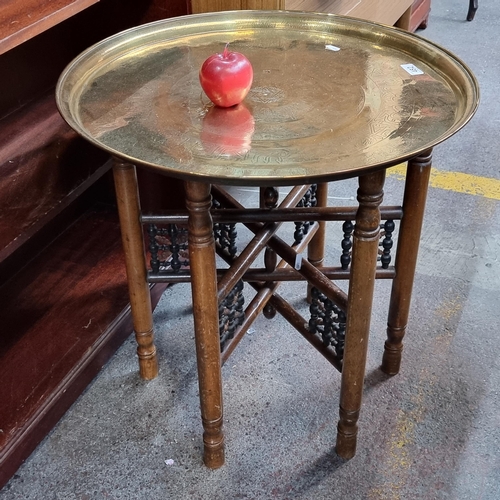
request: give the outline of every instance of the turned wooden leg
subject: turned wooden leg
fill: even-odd
[[[431,167],[432,150],[429,150],[408,162],[404,197],[403,202],[403,216],[400,226],[395,263],[396,276],[393,281],[388,318],[387,339],[385,346],[381,369],[385,374],[394,375],[399,372],[403,347],[402,341],[406,331],[408,321],[411,298],[421,232]]]
[[[338,455],[345,459],[350,459],[355,455],[357,435],[357,423],[361,406],[367,351],[372,305],[378,249],[380,233],[380,213],[379,206],[382,201],[385,176],[385,169],[359,178],[358,200],[359,204],[353,238],[351,273],[349,283],[345,344],[343,361],[340,398],[340,406],[336,450]]]
[[[311,240],[308,246],[308,259],[310,263],[319,268],[323,265],[325,250],[325,238],[326,222],[321,220],[318,224],[319,226],[317,231]],[[317,205],[319,207],[326,207],[328,203],[328,183],[321,183],[317,185],[316,195]],[[312,286],[308,283],[307,288],[307,302],[311,304],[311,290]]]
[[[204,432],[203,436],[204,446],[204,463],[211,468],[218,468],[224,464],[224,438],[222,430],[223,414],[220,345],[215,250],[212,220],[210,213],[211,203],[210,184],[187,181],[185,185],[186,191],[186,204],[189,214],[188,228],[189,232],[189,249],[194,323],[201,410]]]
[[[155,378],[158,373],[158,365],[154,340],[152,312],[150,292],[148,284],[142,228],[140,220],[140,207],[135,166],[114,158],[113,163],[113,170],[123,246],[124,250],[132,316],[136,339],[138,344],[137,351],[139,360],[140,376],[144,379],[149,380]]]

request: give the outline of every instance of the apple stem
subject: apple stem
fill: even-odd
[[[223,53],[223,57],[224,59],[227,58],[228,52],[228,50],[229,42],[227,42],[224,49]]]

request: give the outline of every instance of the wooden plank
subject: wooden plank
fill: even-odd
[[[291,10],[332,13],[335,14],[348,15],[353,8],[363,0],[285,0],[286,9]]]
[[[98,3],[99,0],[3,0],[0,4],[0,55],[32,38],[94,4]]]
[[[359,3],[349,12],[349,16],[358,17],[364,19],[389,25],[394,25],[412,5],[413,0],[392,0],[388,2],[387,0],[364,0]]]
[[[394,25],[399,19],[411,6],[413,0],[393,0],[389,1],[385,0],[285,0],[285,7],[289,10],[295,10],[323,12],[354,17],[390,25]]]
[[[284,0],[191,0],[191,13],[213,12],[233,10],[274,10],[283,8]]]

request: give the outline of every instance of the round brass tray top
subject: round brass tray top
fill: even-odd
[[[475,112],[479,99],[477,81],[467,66],[446,50],[411,33],[357,19],[325,14],[275,11],[233,11],[178,17],[140,26],[115,35],[91,47],[74,60],[61,75],[56,91],[58,109],[71,127],[94,144],[117,156],[175,177],[230,184],[285,185],[333,180],[354,176],[408,159],[448,138],[466,124]],[[212,54],[222,52],[227,42],[230,50],[244,53],[254,67],[254,80],[250,93],[237,109],[215,109],[201,89],[198,74],[203,61]]]

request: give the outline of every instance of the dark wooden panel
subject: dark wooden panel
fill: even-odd
[[[144,23],[156,20],[161,19],[184,15],[188,14],[189,4],[190,6],[190,0],[156,0],[151,2],[142,20]]]
[[[142,211],[145,214],[157,213],[167,209],[185,209],[184,185],[183,181],[158,174],[154,172],[150,172],[144,169],[138,169],[137,173]]]
[[[7,52],[0,56],[0,94],[0,119],[25,104],[41,96],[48,90],[53,89],[60,74],[68,63],[81,52],[91,45],[119,31],[160,18],[187,14],[186,0],[151,0],[147,1],[127,0],[102,0],[96,4]]]
[[[5,76],[0,80],[0,117],[3,117],[24,105],[37,99],[55,86],[58,77],[66,65],[73,58],[87,47],[99,39],[105,37],[112,29],[106,30],[101,21],[99,16],[102,6],[98,4],[59,25],[16,47],[4,54],[0,55],[0,73]],[[90,24],[92,30],[88,28],[92,13],[96,20]]]
[[[35,405],[49,393],[59,381],[61,377],[99,337],[103,325],[114,320],[116,312],[127,307],[127,289],[117,220],[108,213],[94,212],[77,222],[52,245],[44,251],[24,270],[0,289],[0,322],[2,329],[0,340],[0,388],[1,394],[0,421],[4,432],[0,436],[0,447],[4,444],[6,437],[11,431],[4,423],[9,422],[15,428],[26,421]],[[17,370],[18,366],[23,366],[23,371]]]
[[[6,52],[70,17],[92,5],[100,0],[3,0],[0,6],[0,54]]]
[[[21,112],[10,116],[0,122],[0,261],[4,260],[22,245],[55,216],[63,210],[109,169],[109,165],[105,166],[108,156],[78,137],[64,122],[57,111],[52,93]]]
[[[111,4],[110,0],[3,0],[0,4],[0,54],[7,52],[38,35],[59,24],[100,1],[106,4]],[[136,6],[143,10],[144,14],[140,18],[134,17],[135,21],[142,22],[183,15],[188,11],[188,0],[152,0],[135,2]],[[132,6],[131,2],[121,1],[120,5],[122,12],[121,17],[126,17]]]
[[[2,328],[0,336],[0,439],[0,487],[34,448],[132,330],[128,308],[128,295],[118,222],[114,207],[103,207],[87,213],[38,256],[34,261],[0,289],[0,324]],[[154,305],[159,297],[161,287],[157,289]]]

